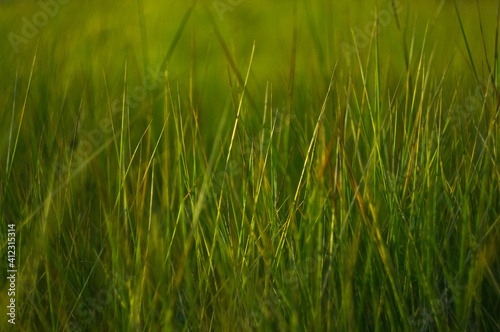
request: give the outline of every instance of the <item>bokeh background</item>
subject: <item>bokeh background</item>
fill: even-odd
[[[498,156],[497,101],[489,82],[498,77],[495,66],[498,1],[436,1],[225,0],[172,1],[132,0],[112,1],[0,1],[0,154],[2,235],[8,223],[17,223],[18,327],[23,331],[44,330],[286,330],[493,330],[500,326]],[[240,170],[227,177],[226,157],[253,47],[254,51],[232,158]],[[273,126],[271,114],[278,114],[286,127],[270,143],[268,164],[265,150],[251,151],[251,141]],[[318,137],[314,130],[335,68],[335,80]],[[193,212],[205,185],[213,190],[199,214]],[[313,166],[304,164],[312,136],[318,141]],[[458,107],[457,115],[451,111],[472,96],[479,100],[477,108]],[[129,97],[136,87],[144,93],[123,105],[124,85]],[[301,205],[293,200],[306,168]],[[408,140],[410,131],[423,125],[426,134]],[[5,283],[0,282],[1,309],[8,300]],[[415,120],[420,102],[426,114],[424,125]],[[219,185],[207,184],[210,171],[218,174]],[[493,136],[483,151],[474,143]],[[408,161],[417,145],[418,167]],[[439,145],[435,134],[448,123]],[[79,159],[72,154],[82,145],[84,153]],[[144,88],[146,79],[156,82],[154,88]],[[377,12],[379,16],[378,33],[373,34]],[[3,317],[1,330],[12,328]],[[368,223],[383,234],[378,239]],[[367,108],[379,113],[370,119]],[[415,104],[415,113],[405,112]],[[259,183],[264,183],[259,201]]]

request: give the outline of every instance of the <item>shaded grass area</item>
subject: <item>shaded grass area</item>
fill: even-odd
[[[2,3],[1,47],[0,180],[2,251],[7,248],[7,224],[16,224],[17,300],[17,326],[22,330],[84,331],[89,330],[257,330],[261,331],[384,330],[496,330],[500,328],[499,130],[498,56],[498,3],[397,1],[338,3],[332,1],[216,2],[201,0],[183,3],[140,0],[113,5],[94,2],[61,4],[28,38],[22,29],[42,9],[38,3]],[[9,300],[5,281],[0,297],[5,308]],[[24,41],[13,48],[13,33]],[[2,275],[8,262],[2,259]]]

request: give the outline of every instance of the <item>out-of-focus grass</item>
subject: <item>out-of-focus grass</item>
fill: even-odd
[[[395,18],[392,2],[276,1],[243,1],[219,17],[211,1],[164,2],[143,0],[114,3],[69,1],[15,51],[8,39],[9,33],[21,34],[24,24],[41,10],[36,2],[1,2],[0,51],[0,126],[1,232],[5,235],[7,223],[17,224],[17,326],[23,330],[418,330],[497,330],[500,326],[500,272],[498,118],[498,60],[496,56],[497,3],[474,4],[432,1],[393,1],[399,13]],[[6,282],[0,296],[2,305],[8,302]],[[374,24],[375,11],[381,16],[378,25]],[[2,250],[6,253],[6,237],[2,237]]]

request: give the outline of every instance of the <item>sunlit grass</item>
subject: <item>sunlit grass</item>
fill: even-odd
[[[498,107],[500,101],[497,47],[498,4],[461,2],[391,1],[348,4],[330,1],[292,2],[242,1],[220,16],[211,0],[181,3],[140,0],[115,4],[69,1],[15,52],[8,38],[2,39],[1,58],[0,160],[2,235],[13,222],[17,228],[17,327],[21,330],[85,331],[90,330],[144,331],[169,330],[259,331],[386,330],[492,331],[500,329],[500,227]],[[23,33],[23,17],[32,18],[41,8],[36,4],[3,2],[1,36]],[[5,282],[0,298],[5,309],[8,300]],[[2,251],[6,253],[6,236],[2,236]],[[4,319],[3,328],[13,328]]]

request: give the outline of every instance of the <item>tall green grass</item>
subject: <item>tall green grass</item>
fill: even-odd
[[[500,329],[500,198],[499,141],[498,3],[386,1],[351,2],[317,1],[244,1],[230,6],[221,19],[210,0],[184,2],[125,1],[115,5],[93,1],[61,5],[57,14],[15,52],[7,38],[2,38],[0,96],[1,151],[0,168],[1,233],[7,234],[7,224],[16,223],[18,277],[16,328],[2,319],[2,329],[62,331],[182,331],[186,330],[261,331],[399,330],[410,331],[494,331]],[[2,3],[0,37],[23,30],[23,15],[29,19],[41,9],[34,3]],[[6,234],[2,239],[2,271],[7,271]],[[3,309],[9,300],[4,282],[0,297]]]

